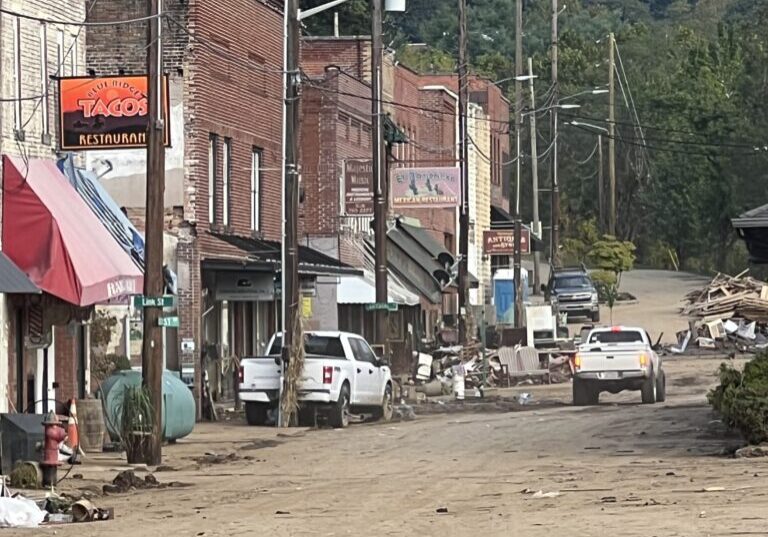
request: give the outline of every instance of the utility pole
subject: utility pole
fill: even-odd
[[[515,327],[519,328],[523,326],[523,295],[521,247],[522,224],[520,210],[521,184],[521,157],[522,83],[521,79],[523,71],[522,66],[523,59],[522,48],[522,0],[516,0],[515,34],[516,46],[515,72],[516,76],[515,83],[515,123],[516,157],[514,228],[514,266],[513,273],[515,285]]]
[[[608,151],[609,167],[609,196],[608,219],[608,234],[616,236],[616,170],[615,157],[616,155],[615,140],[615,58],[614,54],[615,48],[615,37],[613,33],[610,33],[608,42],[609,50],[609,100],[608,141],[609,147]]]
[[[383,154],[382,79],[382,0],[371,0],[372,8],[372,56],[371,60],[372,122],[372,166],[374,182],[374,230],[375,252],[375,283],[376,303],[383,304],[388,302],[387,235],[386,213],[387,195],[387,180],[384,174],[386,170]],[[388,353],[388,310],[379,308],[376,312],[376,328],[377,342],[384,345]]]
[[[599,219],[598,228],[601,235],[605,229],[605,196],[604,192],[603,159],[603,149],[602,134],[598,134],[598,193]]]
[[[149,0],[149,17],[147,34],[148,44],[147,60],[148,108],[146,198],[146,226],[144,297],[162,297],[164,288],[163,267],[164,198],[165,180],[165,120],[163,116],[163,75],[161,41],[161,26],[162,0]],[[163,346],[162,329],[158,323],[162,307],[145,307],[143,312],[142,372],[144,386],[148,389],[153,407],[152,432],[150,445],[146,454],[146,464],[159,465],[162,459],[162,404]]]
[[[530,128],[531,156],[533,206],[532,215],[533,221],[534,233],[540,233],[539,204],[539,190],[538,167],[536,124],[536,111],[532,58],[528,57],[528,70],[530,101],[530,110],[529,114]],[[540,255],[539,251],[533,251],[534,267],[534,272],[533,293],[537,295],[540,293],[541,278],[540,277]]]
[[[285,24],[284,123],[283,218],[282,275],[282,323],[283,339],[280,387],[280,410],[278,414],[278,426],[288,426],[284,419],[284,383],[289,380],[286,376],[286,368],[292,356],[296,356],[295,347],[303,343],[294,339],[294,329],[298,319],[299,284],[298,265],[298,223],[299,189],[298,141],[299,125],[299,88],[300,78],[298,73],[300,28],[298,0],[286,0]]]
[[[469,338],[467,333],[468,293],[469,214],[469,170],[468,147],[468,88],[467,65],[467,25],[466,0],[459,0],[459,48],[458,57],[459,113],[460,164],[461,178],[461,202],[459,224],[459,254],[460,258],[459,271],[459,343],[466,343]]]
[[[559,265],[559,248],[560,234],[559,230],[560,216],[560,199],[558,175],[558,114],[559,96],[558,73],[558,21],[559,11],[558,0],[552,0],[551,56],[551,75],[553,90],[553,101],[554,105],[551,109],[552,160],[551,167],[551,219],[550,270]]]

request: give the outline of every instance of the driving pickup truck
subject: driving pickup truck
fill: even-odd
[[[313,417],[316,411],[326,417],[330,425],[337,428],[347,427],[351,411],[371,414],[376,418],[389,421],[393,413],[392,384],[390,367],[377,357],[365,339],[358,335],[342,332],[311,331],[304,333],[305,361],[299,386],[300,422],[309,412]],[[250,425],[262,425],[267,422],[270,411],[276,409],[278,405],[281,370],[282,333],[277,333],[270,339],[266,356],[245,358],[241,360],[239,375],[239,397],[245,404],[246,421]]]
[[[615,394],[625,390],[640,390],[643,404],[651,404],[665,401],[665,374],[660,357],[656,353],[650,338],[645,329],[634,327],[617,326],[596,328],[590,331],[585,340],[579,347],[574,360],[575,371],[573,381],[573,402],[575,406],[598,405],[600,393],[604,391]]]

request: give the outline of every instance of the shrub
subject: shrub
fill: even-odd
[[[615,273],[611,271],[601,270],[595,270],[590,275],[592,280],[599,295],[600,302],[606,302],[610,289],[616,287],[617,283],[617,277]]]
[[[768,441],[768,352],[763,351],[745,365],[743,373],[728,364],[722,364],[719,371],[720,384],[708,394],[708,400],[715,410],[720,413],[728,426],[739,431],[748,442],[757,444]]]

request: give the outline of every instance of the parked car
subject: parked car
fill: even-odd
[[[558,312],[568,314],[569,318],[582,316],[587,317],[593,322],[600,322],[600,310],[597,290],[588,273],[584,267],[551,269],[549,280],[546,286],[542,286],[546,298]]]
[[[305,362],[299,388],[300,416],[317,411],[323,414],[333,427],[341,428],[349,425],[350,412],[370,413],[376,418],[389,421],[393,413],[393,398],[391,372],[387,364],[375,354],[365,339],[356,334],[341,332],[312,331],[304,334]],[[246,419],[249,425],[261,425],[267,422],[269,411],[277,408],[281,370],[282,333],[277,333],[270,340],[266,356],[245,358],[241,361],[239,376],[239,397],[245,404]]]
[[[575,371],[573,381],[573,402],[575,406],[593,405],[599,403],[599,394],[604,391],[618,393],[625,390],[640,390],[643,404],[651,404],[664,401],[666,380],[661,358],[657,354],[654,349],[657,345],[652,344],[650,337],[644,328],[617,326],[596,328],[592,329],[579,347],[574,359]]]

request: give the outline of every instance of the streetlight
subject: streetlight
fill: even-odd
[[[565,104],[557,104],[545,107],[540,108],[535,110],[531,110],[522,114],[522,117],[526,117],[532,114],[536,114],[550,110],[555,109],[576,109],[582,106],[578,104],[573,104],[567,103]]]
[[[296,346],[304,343],[295,340],[293,330],[298,318],[299,286],[298,263],[299,149],[298,139],[299,129],[299,108],[301,76],[299,62],[300,22],[310,17],[344,3],[349,0],[333,0],[325,4],[302,11],[299,7],[299,0],[286,0],[284,27],[284,57],[283,152],[282,241],[281,256],[283,349],[279,390],[280,403],[277,425],[284,426],[283,403],[286,366],[291,356],[296,355]],[[376,302],[387,302],[386,243],[386,226],[384,210],[386,198],[382,187],[387,183],[382,180],[382,144],[383,136],[381,103],[382,9],[382,0],[371,0],[372,14],[372,132],[373,166],[375,189],[374,218],[377,224],[374,229],[376,248]],[[387,11],[404,12],[406,0],[383,0]],[[386,317],[380,315],[379,326],[384,326],[383,333],[386,337]]]
[[[606,88],[594,88],[590,90],[585,90],[572,95],[560,98],[559,102],[580,96],[585,95],[593,95],[609,93],[609,90]]]
[[[574,120],[569,122],[570,125],[578,127],[584,127],[595,130],[603,132],[607,134],[610,133],[608,129],[600,126],[589,123],[582,122]]]

